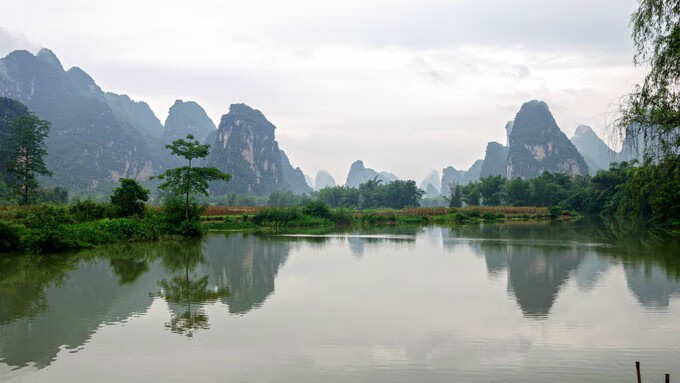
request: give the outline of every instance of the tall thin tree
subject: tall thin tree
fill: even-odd
[[[10,135],[4,145],[8,160],[7,171],[10,175],[12,184],[21,196],[23,204],[28,204],[31,196],[39,186],[36,175],[51,176],[52,174],[48,169],[44,161],[44,157],[47,153],[45,141],[50,129],[51,125],[48,121],[42,120],[31,114],[20,117],[12,123]]]

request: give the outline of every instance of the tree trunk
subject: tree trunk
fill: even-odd
[[[188,220],[189,200],[189,194],[190,188],[189,190],[189,185],[187,185],[186,195],[185,202],[185,220],[189,221]],[[191,159],[189,159],[189,174],[187,175],[189,178],[190,180],[191,172]]]

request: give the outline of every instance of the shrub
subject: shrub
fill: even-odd
[[[188,218],[185,209],[185,201],[181,198],[173,197],[175,198],[170,198],[163,203],[162,215],[165,222],[172,224],[179,224],[184,221],[199,221],[201,217],[201,213],[205,209],[192,200],[189,204]]]
[[[328,205],[322,201],[318,200],[314,200],[306,203],[303,208],[303,213],[310,216],[322,218],[331,218],[331,212]]]
[[[111,235],[118,240],[129,239],[145,239],[149,237],[145,229],[139,221],[122,217],[121,219],[109,220],[102,221],[99,226],[101,230]]]
[[[553,206],[549,207],[549,214],[551,218],[556,218],[562,215],[563,211],[562,208],[561,208],[557,206]]]
[[[23,242],[22,246],[25,250],[38,253],[63,251],[82,248],[91,246],[90,244],[75,238],[74,232],[67,229],[67,226],[63,225],[51,226],[40,227],[28,230]]]
[[[277,207],[273,208],[265,208],[256,213],[253,219],[253,223],[260,225],[267,223],[285,224],[302,218],[302,213],[300,209],[296,207]]]
[[[133,179],[121,178],[120,181],[120,186],[114,189],[110,199],[116,211],[117,216],[121,217],[140,216],[144,214],[145,208],[144,202],[149,200],[149,191],[143,187]]]
[[[14,225],[6,221],[0,220],[0,252],[14,251],[18,250],[21,242],[21,234],[22,226]]]
[[[76,199],[69,207],[69,211],[76,222],[86,222],[99,220],[105,218],[109,218],[113,216],[112,206],[108,204],[98,202],[91,199],[83,199],[85,200]]]
[[[59,225],[74,223],[74,219],[69,213],[68,209],[63,206],[51,204],[41,204],[33,206],[26,211],[26,215],[23,217],[22,222],[27,228],[38,228],[40,229],[50,227],[55,227]]]
[[[330,219],[336,224],[341,225],[348,225],[352,223],[353,219],[353,215],[351,209],[339,208],[331,211],[331,215]]]

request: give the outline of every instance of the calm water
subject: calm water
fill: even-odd
[[[511,224],[463,227],[458,229],[434,228],[343,233],[323,236],[210,235],[202,241],[108,247],[66,256],[0,259],[0,382],[571,382],[617,382],[634,380],[634,360],[642,361],[644,380],[660,382],[665,371],[680,379],[680,264],[675,249],[617,247],[592,227],[562,224]]]

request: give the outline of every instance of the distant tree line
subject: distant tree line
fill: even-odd
[[[406,181],[402,180],[398,180],[387,183],[383,183],[376,178],[362,184],[357,188],[353,188],[344,186],[328,187],[319,191],[316,198],[332,207],[337,207],[359,209],[382,208],[387,208],[400,209],[406,207],[415,207],[419,206],[419,201],[425,193],[425,192],[417,187],[415,181],[410,180]]]
[[[680,228],[680,167],[671,169],[663,163],[657,164],[647,163],[640,167],[636,162],[614,163],[609,170],[601,170],[594,176],[580,176],[574,177],[564,174],[544,172],[541,176],[531,179],[505,179],[500,176],[488,176],[464,186],[458,185],[451,187],[449,202],[451,207],[486,205],[490,206],[506,205],[513,206],[533,206],[556,207],[581,212],[585,214],[629,220],[636,223],[652,223],[670,227]]]

